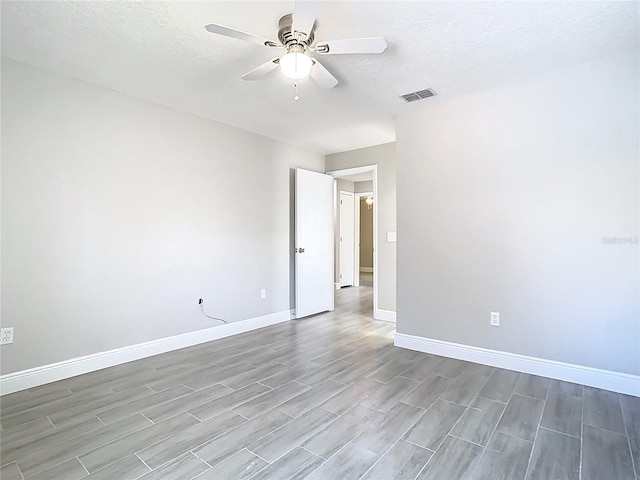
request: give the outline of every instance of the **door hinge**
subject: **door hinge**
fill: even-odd
[[[340,199],[340,205],[344,204],[343,203],[342,199],[341,201]]]
[[[341,274],[340,273],[339,278],[342,279],[343,275]]]

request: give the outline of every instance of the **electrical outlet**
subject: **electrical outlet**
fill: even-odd
[[[491,326],[500,326],[500,313],[498,312],[491,312],[490,322]]]
[[[13,343],[14,329],[13,327],[10,327],[6,328],[2,328],[0,331],[0,345],[9,344]]]
[[[261,289],[260,297],[261,299],[265,299],[266,297],[266,289]]]

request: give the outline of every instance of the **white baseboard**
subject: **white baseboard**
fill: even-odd
[[[163,353],[250,331],[292,319],[292,311],[283,311],[262,316],[169,337],[67,360],[0,376],[0,395],[7,394],[98,370]]]
[[[396,312],[394,311],[385,310],[381,309],[374,309],[374,319],[390,322],[396,322]]]
[[[340,283],[336,282],[334,283],[335,287],[336,290],[340,290],[341,288]]]
[[[359,269],[360,272],[371,273],[373,273],[374,270],[373,267],[362,267],[362,265]]]
[[[640,376],[605,370],[505,352],[404,334],[396,332],[394,344],[399,347],[473,362],[546,377],[599,388],[630,395],[640,397]]]

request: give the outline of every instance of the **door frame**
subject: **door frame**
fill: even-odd
[[[337,170],[326,172],[327,175],[331,175],[335,178],[341,178],[368,172],[372,172],[373,182],[374,211],[373,214],[373,267],[374,270],[373,275],[373,315],[375,319],[386,320],[383,318],[379,318],[378,291],[379,284],[378,277],[379,273],[378,262],[378,213],[379,209],[377,207],[379,204],[377,192],[377,165],[368,165],[359,167]],[[359,256],[358,258],[358,268],[359,266]]]

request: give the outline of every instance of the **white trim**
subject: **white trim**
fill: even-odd
[[[336,291],[337,290],[340,290],[341,288],[340,283],[336,282],[334,282],[335,286]]]
[[[368,165],[366,166],[356,167],[344,169],[336,170],[325,172],[328,175],[338,178],[352,175],[356,175],[373,171],[377,165]]]
[[[379,310],[379,282],[378,278],[379,272],[378,254],[379,250],[378,245],[378,227],[379,205],[377,171],[377,165],[373,167],[373,195],[374,199],[373,212],[373,266],[374,270],[373,275],[373,284],[374,290],[373,295],[374,299],[373,306],[374,313]]]
[[[359,268],[360,272],[371,273],[373,273],[373,267],[362,267],[362,266]]]
[[[187,333],[88,355],[0,376],[0,394],[3,395],[64,379],[132,361],[183,348],[242,333],[291,320],[293,316],[293,310],[279,312]]]
[[[640,376],[611,371],[511,353],[404,334],[396,332],[394,344],[399,347],[468,361],[546,377],[604,389],[616,392],[640,397]]]
[[[374,309],[374,319],[390,322],[396,322],[396,312],[394,311],[379,309],[375,308],[377,309]]]

